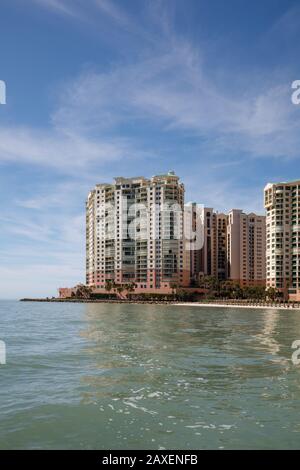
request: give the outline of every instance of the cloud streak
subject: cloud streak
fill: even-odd
[[[74,5],[74,0],[71,4],[69,1],[61,0],[31,0],[38,5],[49,9],[55,12],[56,13],[60,14],[74,18],[80,18],[81,16],[78,10]]]
[[[147,121],[157,124],[165,132],[190,132],[206,140],[211,140],[211,147],[225,151],[240,149],[255,156],[282,157],[294,158],[299,156],[298,150],[300,142],[300,116],[296,107],[290,103],[290,83],[274,84],[268,88],[263,83],[259,89],[251,89],[237,92],[225,86],[220,88],[206,71],[199,52],[189,44],[183,41],[176,41],[172,48],[157,55],[143,59],[135,64],[116,66],[106,73],[86,72],[71,84],[64,94],[59,107],[53,116],[54,124],[62,127],[70,125],[72,128],[91,131],[104,129],[108,127],[116,130],[129,121],[140,124]]]
[[[25,127],[0,127],[0,161],[8,163],[29,164],[49,167],[71,175],[78,172],[78,168],[85,173],[90,172],[94,166],[101,167],[101,165],[124,159],[140,158],[141,156],[145,156],[145,152],[136,148],[129,139],[116,137],[111,139],[103,137],[97,140],[83,135],[69,129],[67,133],[54,129],[40,131],[33,128]]]

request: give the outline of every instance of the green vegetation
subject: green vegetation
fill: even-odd
[[[136,294],[134,293],[127,296],[129,300],[154,301],[189,301],[191,302],[197,300],[197,297],[194,292],[188,292],[179,288],[175,292],[174,288],[172,294],[154,293],[142,293]]]
[[[108,293],[112,292],[113,294],[110,298],[116,298],[118,293],[120,298],[122,294],[124,292],[128,293],[127,294],[126,298],[130,293],[134,292],[136,286],[135,283],[116,284],[114,280],[107,280],[105,284],[105,288]],[[103,299],[105,294],[105,293],[102,294],[97,294],[99,299],[101,295]]]
[[[80,299],[89,299],[91,296],[92,291],[91,287],[81,284],[80,283],[77,287],[76,292],[72,294],[72,297]]]
[[[181,288],[175,283],[171,285],[172,293],[168,294],[158,293],[135,293],[136,283],[117,284],[112,280],[107,280],[105,286],[106,292],[94,293],[92,288],[81,284],[77,286],[76,292],[72,294],[72,298],[77,299],[107,299],[114,300],[121,299],[135,301],[180,301],[191,302],[201,300],[232,300],[269,301],[273,302],[278,301],[283,301],[283,295],[273,288],[270,288],[266,290],[264,286],[241,286],[237,283],[229,280],[221,281],[214,277],[210,276],[205,276],[199,280],[198,288],[203,288],[203,293],[199,292],[194,288],[186,289]]]
[[[207,290],[207,294],[205,296],[206,299],[231,299],[260,300],[262,301],[267,300],[271,300],[273,301],[282,299],[282,296],[276,289],[272,288],[267,289],[263,286],[242,286],[238,283],[228,280],[222,281],[210,276],[206,276],[199,280],[199,286]]]

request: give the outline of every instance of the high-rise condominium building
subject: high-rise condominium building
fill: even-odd
[[[190,228],[190,233],[185,229],[185,234],[187,239],[185,243],[185,250],[188,261],[189,268],[190,272],[190,279],[192,284],[196,284],[198,281],[199,273],[201,268],[200,265],[200,255],[203,244],[203,236],[201,216],[202,212],[202,206],[200,206],[194,202],[186,205],[184,224]]]
[[[184,231],[183,227],[184,195],[184,186],[172,171],[167,174],[160,175],[147,179],[143,177],[130,178],[116,177],[113,184],[98,184],[89,194],[86,205],[86,279],[87,285],[99,288],[105,288],[109,279],[117,284],[135,283],[137,289],[158,290],[166,290],[175,286],[188,286],[190,272],[184,251]]]
[[[267,287],[272,287],[283,293],[284,297],[293,300],[300,300],[300,180],[287,183],[283,183],[267,184],[264,191],[265,197],[265,207],[267,215],[267,248],[266,253],[267,275],[266,279]]]
[[[211,276],[220,280],[224,280],[228,279],[237,282],[243,286],[250,285],[264,285],[266,276],[265,271],[265,243],[266,238],[265,223],[265,217],[254,214],[246,214],[241,210],[232,209],[228,214],[214,212],[213,208],[202,208],[201,227],[203,235],[203,246],[199,253],[199,276]]]
[[[266,265],[265,261],[266,239],[266,221],[265,216],[257,215],[253,213],[247,214],[243,213],[242,210],[233,209],[228,213],[227,232],[227,273],[228,279],[238,282],[243,286],[260,285],[264,286],[266,281]]]
[[[192,229],[191,238],[196,237],[196,243],[193,243],[188,246],[187,255],[190,262],[190,274],[192,283],[198,283],[199,277],[210,276],[223,280],[226,280],[227,270],[226,247],[226,239],[227,217],[225,214],[214,212],[213,208],[208,208],[196,203],[191,203],[186,205],[186,209],[185,213],[189,215],[188,224]],[[187,221],[187,217],[185,217],[185,222]]]
[[[227,272],[226,255],[226,235],[227,217],[225,214],[214,212],[213,208],[202,207],[202,211],[200,221],[202,227],[203,239],[203,245],[199,254],[200,276],[211,276],[219,279],[220,280],[225,280]]]
[[[216,257],[214,265],[215,265],[215,276],[220,280],[226,280],[228,276],[228,271],[227,248],[227,233],[228,215],[221,213],[216,213],[215,216],[216,221],[215,222],[216,232],[214,237],[215,241],[215,247]]]

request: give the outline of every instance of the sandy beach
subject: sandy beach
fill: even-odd
[[[232,304],[212,303],[208,303],[186,302],[182,302],[180,303],[174,303],[175,306],[179,306],[200,307],[212,307],[217,308],[215,307],[224,308],[233,308],[256,309],[267,309],[278,310],[276,309],[285,310],[300,310],[300,306],[296,306],[292,307],[292,305],[288,306],[280,305],[276,306],[268,305],[250,305]]]

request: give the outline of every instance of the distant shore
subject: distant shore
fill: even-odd
[[[103,303],[126,304],[146,304],[171,305],[193,307],[209,307],[224,308],[265,309],[300,310],[300,304],[296,303],[284,303],[247,301],[249,302],[231,300],[227,301],[207,301],[199,302],[163,300],[141,300],[119,299],[71,299],[49,298],[24,298],[19,301],[28,302],[42,302],[65,303]]]
[[[141,300],[119,299],[73,299],[69,298],[65,299],[55,298],[48,298],[50,299],[44,298],[23,298],[19,300],[22,302],[42,302],[65,303],[110,303],[123,304],[127,303],[132,304],[176,304],[180,301],[160,300]]]

